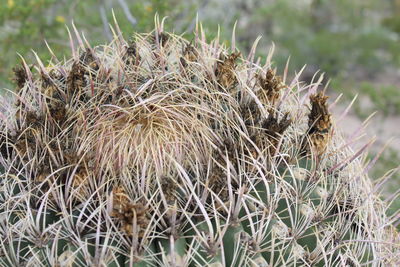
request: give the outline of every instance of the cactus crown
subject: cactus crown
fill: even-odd
[[[325,94],[317,91],[320,81],[305,86],[295,78],[291,83],[277,75],[271,64],[270,55],[264,65],[254,61],[255,44],[247,59],[233,46],[230,52],[216,40],[207,43],[201,27],[197,27],[192,42],[163,30],[163,26],[156,18],[156,29],[151,33],[135,34],[130,43],[124,40],[116,24],[115,37],[111,44],[92,48],[75,30],[79,48],[73,50],[73,58],[59,62],[55,58],[47,67],[39,60],[32,70],[25,62],[15,70],[17,89],[14,103],[8,106],[1,127],[1,164],[6,168],[1,178],[0,207],[1,217],[0,264],[7,266],[121,266],[229,266],[358,266],[362,265],[385,266],[394,265],[399,250],[385,214],[385,206],[374,193],[376,189],[369,180],[359,159],[360,152],[354,153],[334,125]]]

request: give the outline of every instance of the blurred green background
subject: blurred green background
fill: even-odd
[[[246,53],[259,34],[263,36],[257,55],[264,58],[273,42],[276,46],[274,61],[281,74],[290,55],[290,65],[289,72],[293,74],[307,64],[301,79],[309,83],[316,71],[326,72],[325,84],[330,79],[329,92],[333,98],[342,93],[344,101],[335,107],[334,113],[341,112],[357,93],[358,100],[349,114],[343,121],[338,122],[346,134],[350,135],[371,112],[378,111],[367,130],[369,136],[376,135],[377,141],[367,158],[372,158],[390,137],[394,138],[378,162],[371,170],[370,175],[374,180],[384,175],[386,171],[399,165],[400,161],[400,67],[400,0],[232,0],[64,0],[2,0],[0,8],[0,88],[13,88],[12,77],[12,69],[20,60],[18,54],[22,55],[28,62],[35,62],[32,50],[36,51],[45,63],[51,58],[44,42],[45,39],[58,58],[69,57],[70,53],[68,36],[65,25],[71,26],[71,20],[93,45],[105,43],[113,37],[108,25],[113,23],[112,11],[113,9],[122,30],[127,38],[134,32],[144,32],[152,29],[156,12],[162,17],[167,16],[166,25],[167,30],[190,35],[194,27],[196,15],[203,24],[209,39],[216,35],[220,25],[222,39],[230,40],[233,24],[237,21],[236,35],[239,47]],[[385,195],[388,196],[400,187],[400,176],[396,173],[393,180],[385,188]],[[395,200],[392,211],[400,207],[400,200]]]

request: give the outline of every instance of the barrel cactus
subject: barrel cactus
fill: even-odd
[[[115,38],[110,44],[93,47],[75,30],[76,45],[72,42],[72,58],[60,61],[54,56],[46,66],[38,58],[35,64],[22,63],[15,71],[16,88],[12,102],[4,98],[1,126],[1,164],[4,170],[1,176],[0,205],[1,218],[0,261],[2,266],[359,266],[389,266],[398,264],[399,240],[385,213],[386,207],[377,194],[378,188],[367,178],[367,169],[359,158],[363,150],[354,152],[335,126],[335,118],[330,112],[327,97],[319,87],[320,80],[307,85],[300,83],[297,75],[292,82],[287,82],[286,71],[281,77],[271,63],[271,52],[264,63],[254,59],[256,43],[247,57],[235,47],[234,37],[230,48],[220,44],[218,38],[208,44],[201,26],[197,26],[191,41],[163,30],[163,24],[157,20],[154,32],[135,35],[126,42],[116,24],[114,31]]]

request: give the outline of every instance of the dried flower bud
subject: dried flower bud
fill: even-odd
[[[217,63],[217,67],[215,73],[218,82],[222,87],[227,89],[234,85],[237,81],[234,70],[235,70],[236,66],[236,59],[240,56],[240,52],[236,53],[233,53],[230,55],[226,57],[225,56],[221,54],[220,59],[221,60]]]
[[[331,118],[326,101],[327,101],[328,97],[321,92],[310,96],[310,99],[312,107],[308,122],[309,128],[308,133],[310,140],[310,147],[306,150],[311,150],[319,156],[320,156],[325,152],[330,139],[330,133],[332,125]]]
[[[275,74],[275,73],[272,69],[268,69],[265,78],[260,75],[256,76],[258,77],[258,82],[261,88],[261,90],[257,91],[257,95],[263,103],[270,104],[270,105],[275,106],[275,105],[280,97],[280,92],[285,86],[282,82],[281,78]]]

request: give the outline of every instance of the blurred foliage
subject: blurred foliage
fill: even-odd
[[[353,74],[355,70],[363,72],[368,76],[382,70],[384,66],[392,65],[399,66],[400,52],[398,48],[398,37],[389,29],[381,24],[390,5],[389,1],[376,1],[370,0],[356,1],[338,0],[334,1],[322,0],[304,1],[312,3],[306,4],[301,4],[289,0],[269,1],[260,2],[261,6],[258,6],[249,23],[241,29],[245,34],[254,39],[261,32],[268,42],[275,42],[277,49],[277,65],[282,67],[290,55],[292,70],[299,70],[306,62],[310,67],[310,73],[314,73],[317,68],[327,73],[331,78],[340,74],[348,76]],[[238,14],[234,19],[240,19],[240,15]],[[247,31],[250,27],[253,31]]]
[[[362,96],[368,97],[371,105],[367,108],[357,101],[355,108],[357,113],[360,117],[365,118],[370,114],[375,111],[381,111],[385,116],[392,115],[400,114],[400,94],[397,87],[392,85],[378,87],[370,83],[365,82],[360,85],[359,89],[358,94]]]

